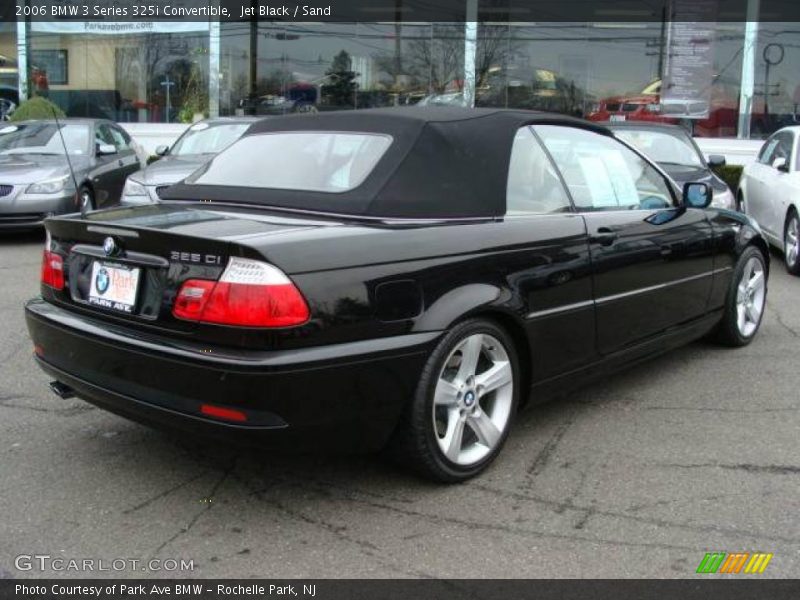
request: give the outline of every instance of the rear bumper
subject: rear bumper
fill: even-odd
[[[405,403],[411,398],[428,354],[439,335],[439,331],[313,348],[267,352],[248,352],[202,347],[122,329],[69,312],[37,298],[26,304],[26,320],[40,367],[55,379],[73,388],[78,396],[98,406],[140,422],[245,443],[297,443],[309,451],[319,447],[347,450],[370,450],[380,448],[392,433]],[[240,410],[248,416],[243,424],[207,418],[199,411],[202,403]]]

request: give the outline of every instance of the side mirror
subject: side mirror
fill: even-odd
[[[683,205],[689,208],[707,208],[711,203],[713,197],[713,193],[711,188],[708,184],[700,182],[690,182],[683,185]]]
[[[117,153],[117,150],[115,146],[111,144],[98,144],[96,152],[97,156],[113,155]]]
[[[169,146],[165,145],[158,145],[155,150],[155,154],[159,156],[165,156],[168,152],[169,150]]]
[[[774,159],[772,163],[772,167],[779,171],[784,172],[788,172],[789,170],[787,161],[785,157],[779,157]]]
[[[722,167],[726,165],[726,159],[724,155],[719,155],[713,154],[715,155],[709,155],[707,162],[710,167],[715,168]]]

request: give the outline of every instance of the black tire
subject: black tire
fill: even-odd
[[[767,273],[766,260],[761,250],[754,246],[748,246],[741,255],[735,267],[726,297],[723,316],[717,328],[715,338],[721,344],[733,347],[739,347],[747,345],[751,342],[759,330],[766,307],[767,279]],[[754,331],[748,335],[743,334],[738,325],[737,294],[739,284],[744,276],[745,267],[753,257],[760,262],[764,275],[764,295],[763,306]]]
[[[798,240],[798,233],[800,229],[800,218],[793,207],[788,213],[784,228],[784,235],[783,239],[784,243],[784,263],[788,272],[793,275],[800,276],[800,252],[798,252],[795,241],[795,249],[792,260],[789,250],[789,238],[790,228],[794,229],[795,240]]]
[[[495,323],[486,319],[470,319],[454,326],[442,339],[431,354],[424,368],[414,396],[404,412],[388,448],[390,454],[397,462],[414,470],[425,477],[439,482],[452,483],[464,481],[483,471],[499,454],[513,424],[519,402],[520,371],[518,355],[512,339],[506,331]],[[513,388],[510,412],[504,429],[495,447],[482,459],[467,466],[457,464],[448,459],[439,446],[434,421],[434,391],[448,359],[461,342],[476,334],[486,334],[499,341],[508,356],[512,371],[512,382]]]
[[[84,204],[86,206],[85,210],[90,211],[96,208],[94,195],[92,190],[88,185],[84,185],[80,187],[79,194],[79,207],[83,212],[84,208]]]

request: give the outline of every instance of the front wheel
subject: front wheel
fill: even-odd
[[[786,267],[789,273],[796,275],[800,275],[800,220],[793,208],[786,222],[784,234],[784,258]]]
[[[517,409],[519,392],[519,363],[513,341],[503,329],[487,319],[475,319],[458,324],[438,344],[426,363],[414,397],[396,432],[392,447],[395,457],[430,478],[442,482],[459,482],[474,476],[486,468],[499,452],[507,436]]]
[[[718,327],[717,336],[719,341],[730,346],[743,346],[749,344],[755,336],[761,324],[766,303],[767,283],[767,270],[764,256],[758,248],[749,245],[740,257],[735,268],[726,299],[723,317]]]

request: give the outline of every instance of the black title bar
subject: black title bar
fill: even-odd
[[[193,21],[218,20],[223,23],[250,20],[298,22],[308,21],[347,22],[405,21],[410,22],[461,22],[469,20],[507,22],[648,22],[681,19],[668,0],[335,0],[302,0],[298,2],[274,0],[3,0],[0,9],[0,20],[10,22],[25,19],[35,21],[69,20],[80,21]],[[710,4],[707,21],[739,22],[753,19],[747,8],[758,5],[757,20],[764,22],[783,22],[800,21],[800,2],[796,0],[697,0],[696,4]]]
[[[215,600],[446,600],[564,600],[660,600],[669,599],[692,600],[788,600],[800,597],[800,583],[796,580],[766,580],[745,576],[737,579],[643,580],[290,580],[81,580],[0,580],[0,597],[4,600],[85,600],[93,598],[104,600],[130,599]]]

